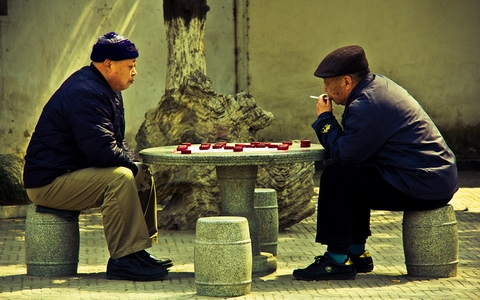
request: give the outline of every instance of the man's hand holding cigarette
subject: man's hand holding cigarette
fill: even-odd
[[[332,106],[332,102],[329,98],[327,94],[322,94],[319,96],[310,96],[310,98],[315,99],[317,99],[316,109],[317,115],[318,116],[325,112],[332,112],[333,108]]]

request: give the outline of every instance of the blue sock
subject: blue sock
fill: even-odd
[[[354,255],[358,256],[364,253],[365,251],[365,244],[353,244],[349,246],[348,252]]]
[[[333,261],[339,264],[343,264],[345,263],[347,259],[347,255],[345,254],[341,254],[330,252],[328,252],[329,256],[331,257]]]

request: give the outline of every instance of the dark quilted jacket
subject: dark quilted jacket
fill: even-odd
[[[90,65],[82,68],[71,75],[52,96],[45,106],[37,124],[27,149],[25,158],[24,183],[26,188],[40,187],[49,184],[57,177],[69,172],[83,168],[92,167],[102,167],[123,166],[131,169],[135,175],[138,170],[134,162],[134,155],[124,140],[125,124],[123,101],[120,92],[114,92],[100,73],[94,66]]]
[[[385,180],[402,192],[411,196],[423,199],[445,199],[451,197],[458,189],[458,182],[456,162],[455,156],[446,143],[436,126],[420,105],[407,91],[391,80],[384,76],[377,74],[370,74],[359,83],[351,93],[347,101],[342,119],[342,127],[337,121],[332,113],[322,113],[312,125],[315,130],[320,141],[334,162],[343,165],[373,165],[377,167]]]

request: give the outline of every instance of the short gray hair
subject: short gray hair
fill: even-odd
[[[353,81],[357,83],[359,82],[365,77],[369,74],[370,74],[370,70],[368,67],[367,69],[357,72],[349,74],[346,74],[351,77]]]

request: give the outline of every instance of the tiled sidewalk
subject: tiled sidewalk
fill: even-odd
[[[458,274],[455,278],[421,278],[407,276],[403,253],[401,225],[402,221],[402,212],[373,211],[371,224],[373,235],[368,242],[368,248],[374,258],[375,270],[371,273],[357,275],[355,280],[315,282],[296,281],[291,274],[294,269],[305,267],[313,261],[313,256],[324,253],[324,247],[313,242],[315,233],[315,215],[279,234],[278,259],[278,268],[276,273],[263,277],[253,279],[251,294],[234,299],[480,299],[480,171],[460,172],[461,188],[451,203],[456,211],[460,243]],[[25,219],[0,219],[0,299],[219,299],[196,296],[193,260],[195,235],[193,231],[160,231],[159,244],[155,244],[149,251],[156,256],[173,258],[175,264],[167,280],[150,282],[111,281],[105,279],[105,267],[109,256],[104,238],[99,211],[93,210],[80,214],[81,242],[78,275],[69,277],[47,278],[26,276],[24,248]]]

